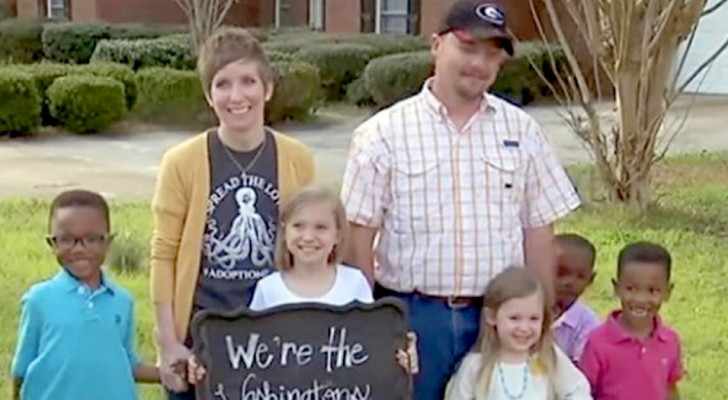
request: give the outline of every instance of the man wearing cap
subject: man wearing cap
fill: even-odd
[[[490,279],[509,266],[526,266],[539,275],[549,288],[553,279],[555,259],[553,223],[579,206],[580,201],[544,132],[535,120],[520,109],[488,93],[502,65],[513,52],[512,40],[506,29],[505,11],[499,6],[485,1],[457,1],[443,18],[439,31],[431,38],[431,51],[435,60],[435,75],[427,80],[419,93],[377,113],[355,129],[342,186],[342,198],[352,230],[348,262],[361,268],[376,285],[377,296],[396,296],[407,304],[411,326],[418,335],[421,369],[415,380],[414,399],[419,400],[442,400],[447,382],[457,363],[473,345],[477,337],[483,294]]]

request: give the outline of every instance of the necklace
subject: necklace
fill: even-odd
[[[254,166],[258,159],[261,155],[266,146],[267,138],[267,134],[265,131],[263,141],[259,147],[256,153],[246,167],[244,169],[235,157],[227,146],[220,140],[223,148],[228,157],[236,166],[240,170],[242,177],[246,176],[248,171]]]
[[[526,363],[523,368],[523,373],[522,384],[520,390],[518,394],[512,394],[506,385],[502,363],[498,361],[497,367],[499,378],[500,383],[507,398],[513,400],[517,400],[522,399],[526,392],[528,384],[528,364]]]

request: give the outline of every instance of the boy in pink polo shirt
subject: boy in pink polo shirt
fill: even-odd
[[[595,400],[678,400],[677,382],[683,377],[683,369],[680,340],[677,333],[662,323],[659,314],[660,305],[669,298],[672,288],[670,280],[671,257],[668,251],[660,245],[646,242],[628,244],[620,253],[618,258],[617,279],[613,281],[614,289],[621,302],[621,309],[612,313],[605,323],[593,330],[588,337],[579,365],[590,382]]]

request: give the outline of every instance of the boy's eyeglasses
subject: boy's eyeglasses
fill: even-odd
[[[97,248],[103,245],[112,237],[107,233],[105,234],[91,234],[80,237],[66,235],[52,236],[47,236],[46,239],[49,244],[60,250],[68,250],[73,248],[79,242],[84,248]]]

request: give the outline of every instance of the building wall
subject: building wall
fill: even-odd
[[[135,22],[183,24],[187,22],[187,17],[174,0],[96,0],[98,13],[95,18],[106,21],[122,23]],[[260,15],[261,2],[265,0],[242,0],[232,6],[226,18],[224,23],[247,26],[257,26],[261,24]],[[76,2],[85,0],[73,0]]]
[[[17,16],[20,18],[34,18],[39,17],[41,13],[40,6],[38,0],[18,0],[16,5],[17,9]]]
[[[361,0],[326,0],[325,7],[325,31],[332,33],[356,33],[361,31]]]

